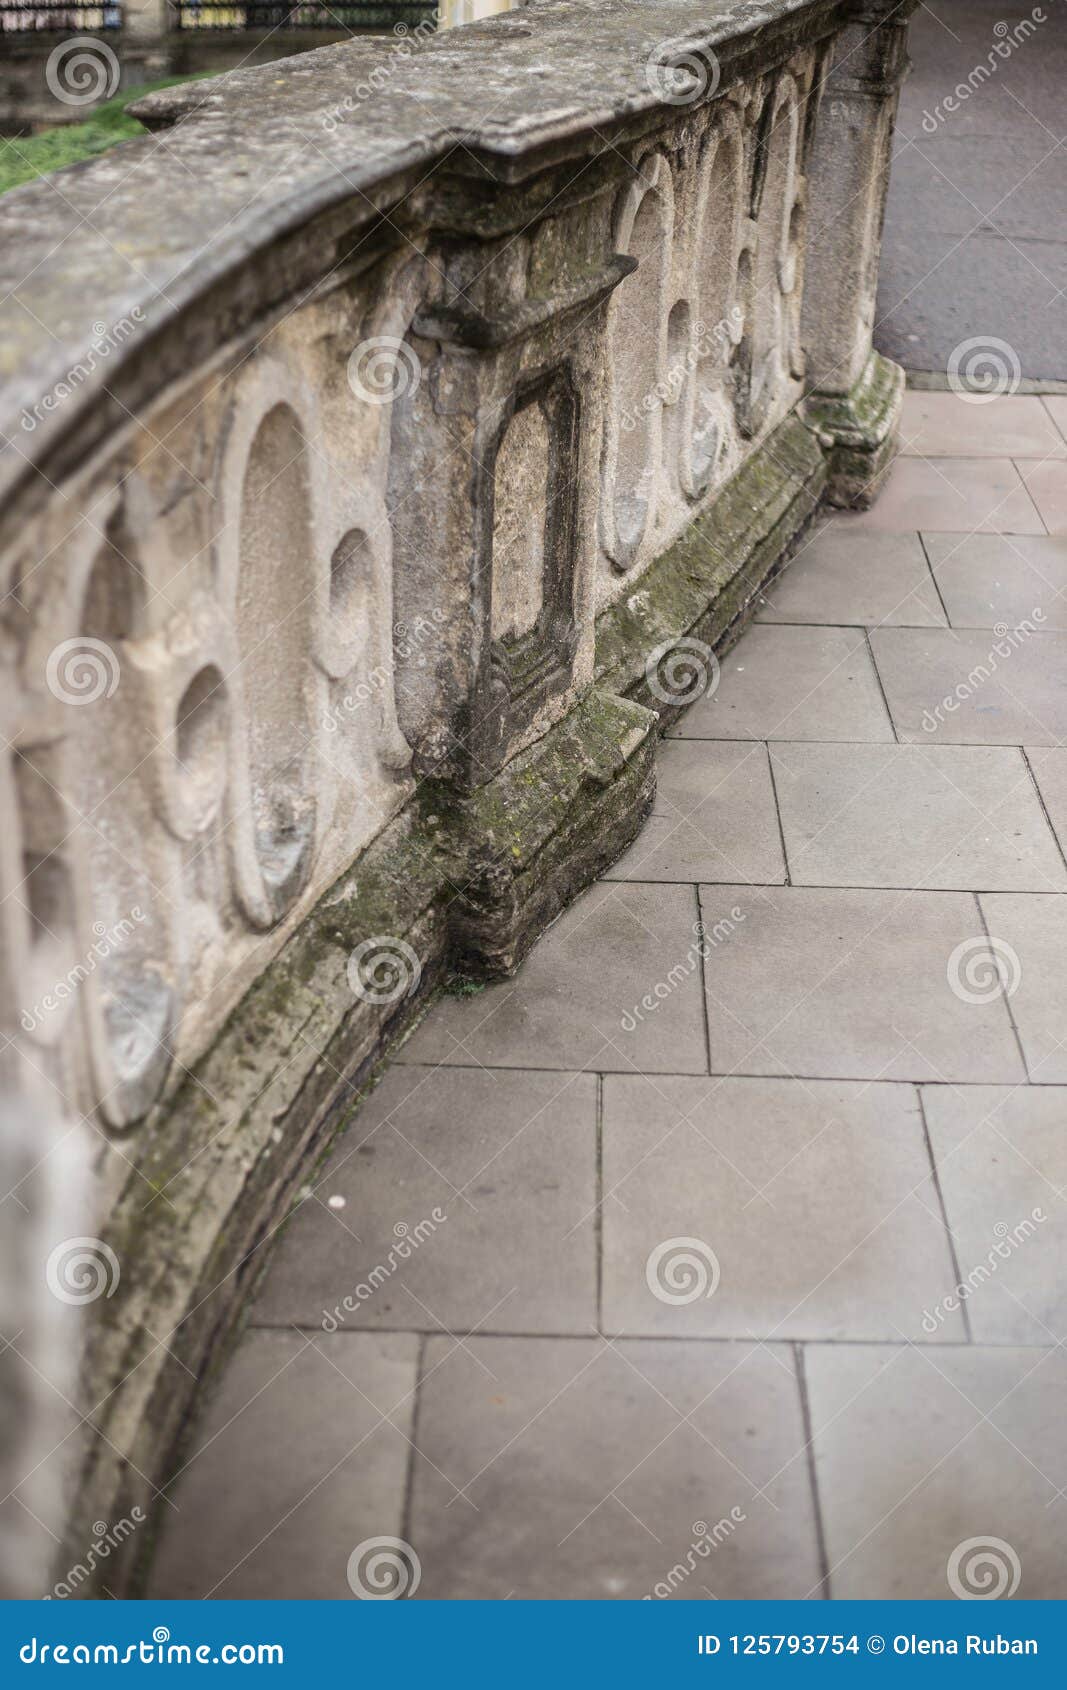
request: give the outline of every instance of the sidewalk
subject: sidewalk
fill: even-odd
[[[1067,400],[1016,396],[975,404],[950,393],[910,393],[903,455],[875,510],[828,519],[775,586],[750,629],[662,748],[656,813],[628,855],[561,918],[513,981],[435,1007],[364,1108],[286,1231],[237,1352],[194,1439],[157,1557],[152,1593],[161,1597],[348,1597],[374,1588],[373,1539],[421,1597],[946,1597],[984,1574],[969,1539],[983,1540],[1006,1594],[1067,1597],[1067,1223]]]

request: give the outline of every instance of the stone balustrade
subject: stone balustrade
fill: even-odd
[[[301,1183],[397,1036],[448,978],[506,973],[565,903],[632,840],[653,800],[655,734],[689,699],[822,502],[867,503],[889,465],[902,379],[870,345],[880,226],[909,0],[757,0],[716,5],[702,22],[684,0],[537,0],[522,11],[423,40],[347,44],[147,97],[138,109],[152,135],[0,201],[3,344],[4,785],[2,1005],[7,1090],[90,1149],[92,1196],[76,1230],[99,1240],[106,1291],[82,1311],[86,1412],[71,1540],[148,1502],[170,1475],[197,1379],[219,1350]],[[129,1587],[136,1545],[108,1569],[109,1588]]]

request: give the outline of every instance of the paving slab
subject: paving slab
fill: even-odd
[[[634,845],[605,876],[605,880],[784,882],[786,872],[766,746],[729,742],[676,740],[662,743],[657,757],[657,792],[654,811]]]
[[[1000,996],[967,1003],[949,983],[950,959],[965,945],[968,960],[988,961],[975,898],[966,893],[778,888],[708,887],[700,891],[706,932],[711,933],[734,905],[743,916],[723,942],[710,947],[706,970],[712,1072],[787,1075],[828,1078],[1013,1082],[1025,1079],[1005,1003]]]
[[[1067,444],[1039,396],[999,393],[993,385],[989,393],[979,390],[931,392],[911,389],[905,392],[900,427],[900,450],[904,455],[943,458],[1067,458]],[[999,370],[978,362],[974,375],[995,381]]]
[[[857,537],[830,522],[810,537],[784,571],[770,585],[762,599],[758,619],[761,623],[945,626],[946,620],[918,535],[869,532]]]
[[[1061,847],[1067,854],[1067,749],[1060,747],[1027,747],[1025,753],[1038,789]]]
[[[1045,534],[1045,526],[1019,469],[1009,457],[954,456],[936,459],[898,456],[884,488],[875,504],[868,511],[840,515],[836,520],[843,532],[856,534],[876,530],[902,532],[913,530]]]
[[[1062,1411],[1067,1382],[1067,1354],[1048,1350],[932,1345],[905,1347],[812,1345],[804,1350],[820,1503],[829,1559],[831,1595],[837,1599],[950,1599],[963,1591],[973,1595],[1062,1600],[1067,1594],[1067,1505],[1057,1492],[1067,1485],[1067,1418]]]
[[[717,690],[698,701],[671,732],[671,738],[858,740],[891,741],[892,731],[863,633],[844,627],[795,627],[758,624],[752,626],[724,660]]]
[[[570,907],[531,952],[516,977],[468,997],[443,999],[398,1054],[397,1061],[505,1067],[558,1068],[573,1071],[707,1072],[706,1043],[700,979],[700,935],[696,894],[691,886],[602,882],[592,887]],[[634,1017],[633,1007],[651,996],[654,1012]]]
[[[1011,1006],[1032,1080],[1041,1084],[1067,1083],[1067,899],[1054,895],[983,894],[980,901],[989,932],[1002,948],[1001,971],[1011,990]]]
[[[1067,1090],[1038,1086],[1016,1088],[924,1086],[923,1103],[949,1224],[954,1235],[960,1271],[960,1301],[965,1305],[971,1331],[978,1342],[1055,1345],[1067,1339]],[[927,1312],[925,1327],[941,1332],[953,1311],[935,1303]]]
[[[346,1571],[352,1549],[371,1536],[400,1534],[409,1461],[419,1339],[407,1335],[357,1334],[315,1335],[263,1330],[246,1333],[196,1430],[174,1493],[176,1512],[165,1509],[149,1594],[169,1599],[352,1599]]]
[[[1067,535],[1067,475],[1062,464],[1056,461],[1037,463],[1019,461],[1019,470],[1029,494],[1049,534]]]
[[[1020,627],[1001,634],[994,630],[915,630],[904,628],[882,628],[871,631],[871,646],[899,738],[904,742],[974,744],[1059,745],[1067,738],[1067,634],[1056,632],[1029,633]]]
[[[411,1534],[423,1568],[419,1599],[618,1599],[803,1598],[819,1584],[818,1556],[803,1419],[793,1356],[788,1347],[576,1340],[475,1338],[459,1350],[436,1338],[429,1343],[420,1406]]]
[[[1067,871],[1021,750],[1015,748],[947,745],[835,746],[773,745],[771,752],[791,879],[794,885],[1050,891],[1067,891]]]
[[[1042,401],[1061,436],[1067,441],[1067,394],[1061,395],[1045,394]]]
[[[1067,631],[1067,537],[1041,536],[950,535],[933,533],[923,536],[931,566],[952,626],[963,628],[1018,628],[1030,623],[1038,629]]]
[[[589,1074],[400,1066],[385,1075],[289,1223],[252,1314],[255,1323],[357,1330],[378,1327],[431,1331],[505,1328],[510,1331],[589,1332],[596,1327],[596,1078]]]
[[[790,1338],[923,1339],[922,1310],[951,1292],[956,1280],[914,1087],[897,1085],[743,1078],[707,1080],[607,1076],[603,1100],[603,1314],[605,1331],[636,1335]],[[966,1336],[961,1317],[940,1336]]]

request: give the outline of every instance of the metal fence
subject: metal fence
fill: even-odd
[[[0,33],[31,33],[46,32],[59,33],[98,32],[121,29],[123,7],[119,4],[73,4],[66,0],[39,0],[32,4],[0,0]]]
[[[248,0],[243,4],[234,4],[232,0],[176,0],[172,8],[176,27],[182,31],[311,30],[357,31],[372,28],[392,29],[397,24],[415,25],[433,16],[434,7],[414,0],[402,0],[398,3],[384,3],[380,0],[347,0],[343,3],[329,3],[325,0],[304,0],[292,5],[260,0]]]

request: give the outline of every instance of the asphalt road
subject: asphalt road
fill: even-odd
[[[944,371],[954,349],[965,339],[996,337],[1014,348],[1023,377],[1067,379],[1067,0],[933,0],[918,6],[911,25],[910,46],[913,68],[903,92],[896,136],[878,298],[877,346],[912,370]],[[1024,19],[1029,33],[1017,32]]]

